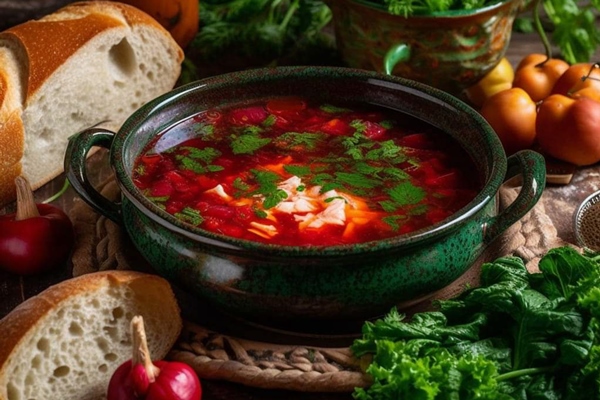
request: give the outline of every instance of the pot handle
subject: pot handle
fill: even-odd
[[[87,176],[86,163],[88,152],[95,146],[99,146],[110,150],[115,133],[105,129],[99,128],[89,128],[75,134],[69,138],[65,156],[64,165],[67,178],[70,183],[79,196],[89,205],[95,210],[118,224],[122,224],[121,208],[119,204],[111,201],[99,193],[90,182]]]
[[[487,224],[484,235],[484,240],[489,243],[521,218],[534,207],[540,198],[545,187],[546,179],[546,170],[545,161],[542,155],[532,150],[524,150],[511,155],[507,160],[507,170],[505,178],[505,182],[514,177],[521,175],[522,179],[522,185],[519,193],[515,200],[504,210],[490,220]]]
[[[393,46],[387,51],[383,59],[384,63],[384,72],[388,75],[392,75],[395,67],[398,63],[408,61],[411,55],[411,49],[407,44],[401,43]]]

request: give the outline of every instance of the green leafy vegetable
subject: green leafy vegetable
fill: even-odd
[[[398,184],[392,188],[388,192],[390,197],[396,204],[400,206],[411,205],[416,204],[423,200],[426,196],[425,190],[419,187],[415,186],[410,182],[406,181]]]
[[[250,154],[271,142],[271,139],[261,137],[257,131],[251,130],[247,130],[242,134],[238,136],[233,137],[231,144],[232,150],[234,154]]]
[[[373,357],[366,370],[373,378],[372,387],[355,390],[356,399],[528,399],[597,399],[600,394],[600,256],[592,253],[580,254],[570,246],[549,250],[539,263],[540,273],[529,273],[522,260],[515,257],[504,257],[482,266],[480,287],[469,288],[456,298],[436,302],[437,310],[415,314],[410,320],[394,309],[382,319],[364,324],[362,338],[355,341],[351,348],[358,357]]]
[[[472,10],[501,2],[503,0],[373,0],[372,3],[379,3],[386,6],[389,13],[406,17],[413,15],[420,15],[453,10]]]
[[[201,149],[193,147],[185,147],[183,148],[186,152],[185,155],[179,155],[175,157],[181,164],[182,168],[187,169],[199,174],[210,172],[214,172],[223,170],[222,166],[210,164],[222,154],[219,151],[213,148],[207,148]]]
[[[200,225],[204,219],[198,210],[188,207],[175,214],[176,217],[184,221],[196,226]]]
[[[317,59],[324,54],[330,59],[335,52],[333,38],[322,30],[332,20],[331,10],[322,1],[316,0],[202,0],[200,4],[200,29],[191,46],[206,59],[216,59],[232,55],[250,60],[253,64],[264,65],[272,65],[286,59],[292,59],[299,63],[306,58]]]
[[[336,179],[340,182],[356,188],[364,188],[368,189],[377,187],[381,185],[381,183],[379,180],[371,178],[362,174],[342,172],[335,172]]]
[[[324,104],[320,106],[321,110],[328,113],[334,113],[351,112],[351,110],[350,109],[332,105],[330,104]]]
[[[537,29],[550,29],[552,42],[559,48],[562,58],[571,64],[594,61],[590,60],[600,45],[600,27],[597,22],[600,9],[600,0],[539,0],[545,12],[548,22],[545,26],[537,28],[531,16],[518,16],[515,22],[515,29],[524,32],[533,32]],[[538,0],[529,0],[529,4]],[[545,34],[538,31],[541,36]],[[547,40],[542,36],[542,41]]]
[[[543,5],[546,12],[554,27],[552,38],[559,48],[566,61],[572,64],[579,62],[588,62],[600,44],[600,28],[597,21],[600,4],[599,0],[582,1],[568,0],[543,0]]]
[[[301,177],[307,175],[311,174],[311,170],[310,166],[302,165],[286,165],[285,164],[284,169],[289,174]]]
[[[280,176],[274,172],[252,169],[251,172],[255,180],[258,184],[258,189],[254,190],[254,194],[260,194],[264,196],[263,207],[267,209],[274,207],[289,196],[287,194],[284,190],[278,188],[277,185],[280,180]]]
[[[327,136],[321,133],[297,132],[287,132],[274,139],[277,145],[283,148],[292,148],[305,147],[308,151],[316,148],[318,144],[324,140],[326,140]]]

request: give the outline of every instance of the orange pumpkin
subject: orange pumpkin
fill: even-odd
[[[199,0],[118,0],[131,5],[144,11],[153,17],[164,27],[169,31],[175,40],[181,47],[185,49],[195,36],[199,28]]]

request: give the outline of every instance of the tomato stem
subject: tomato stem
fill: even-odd
[[[16,208],[15,220],[22,220],[38,216],[40,215],[34,199],[33,192],[29,183],[25,177],[19,176],[15,180],[17,201]]]
[[[146,334],[144,329],[143,316],[133,316],[131,323],[131,328],[133,344],[133,349],[132,366],[139,364],[143,365],[148,377],[149,382],[151,383],[155,381],[161,370],[152,363],[147,344]]]
[[[551,46],[543,27],[541,22],[540,13],[540,7],[542,3],[542,0],[536,0],[534,7],[533,14],[533,19],[536,30],[541,39],[544,46],[546,56],[546,60],[536,65],[536,67],[541,67],[552,58],[552,51]]]
[[[591,65],[590,69],[587,74],[583,77],[582,76],[581,80],[584,81],[588,79],[599,81],[600,81],[600,79],[591,76],[595,68],[600,68],[600,63],[595,63]]]

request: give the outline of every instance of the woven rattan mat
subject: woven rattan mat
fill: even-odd
[[[186,363],[194,368],[201,378],[225,380],[259,388],[280,389],[317,392],[351,392],[355,387],[368,385],[368,379],[361,371],[357,360],[353,358],[348,347],[323,347],[298,344],[282,344],[248,339],[218,332],[186,320],[183,332],[168,358]],[[77,199],[70,214],[76,229],[77,242],[73,257],[73,276],[99,270],[114,269],[131,269],[144,270],[149,268],[143,259],[133,247],[124,231],[111,221],[97,214],[82,201]],[[511,227],[487,249],[481,260],[452,285],[436,294],[434,298],[449,298],[459,293],[465,284],[477,285],[480,263],[505,255],[513,254],[522,257],[530,270],[536,270],[539,257],[549,249],[567,243],[558,236],[554,221],[545,213],[550,201],[556,201],[545,192],[540,202],[523,218]],[[98,186],[99,191],[109,199],[117,199],[120,195],[118,187],[113,179],[109,178]],[[499,204],[502,209],[515,198],[518,188],[504,186],[499,195]],[[430,301],[414,307],[414,311],[427,308]]]

